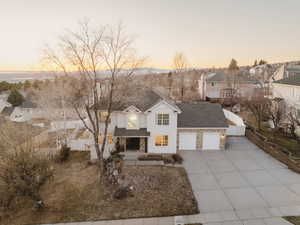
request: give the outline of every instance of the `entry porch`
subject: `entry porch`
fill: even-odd
[[[148,137],[150,136],[150,132],[148,132],[146,128],[135,129],[117,128],[116,126],[115,130],[114,135],[117,139],[117,145],[119,149],[119,151],[128,153],[132,152],[147,153],[148,151],[147,147],[148,145]]]

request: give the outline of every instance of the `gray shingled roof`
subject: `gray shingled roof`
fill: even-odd
[[[226,72],[220,71],[218,72],[216,72],[215,75],[214,75],[207,79],[208,82],[224,82],[229,80],[229,81],[234,79],[234,77],[229,74],[224,73]],[[238,81],[247,82],[251,83],[255,81],[253,80],[252,80],[248,77],[244,75],[238,74],[236,77],[236,78]]]
[[[138,87],[140,88],[136,88],[132,94],[125,99],[127,100],[122,100],[122,102],[118,102],[113,105],[113,110],[116,111],[121,111],[133,105],[137,108],[142,111],[146,111],[147,110],[159,102],[159,101],[163,100],[165,101],[172,106],[177,109],[180,110],[173,101],[164,96],[159,92],[155,90],[148,88],[142,87]],[[99,109],[104,110],[105,110],[107,104],[104,103],[100,106],[98,106]]]
[[[178,128],[224,128],[228,127],[227,121],[224,114],[223,110],[220,104],[210,103],[206,102],[202,102],[204,103],[192,104],[183,103],[181,104],[177,104],[177,106],[181,109],[182,113],[178,115],[178,120],[177,124]]]
[[[290,85],[296,86],[300,86],[300,74],[298,75],[290,76],[290,77],[275,81],[273,82],[276,83]]]
[[[128,137],[141,137],[150,136],[150,132],[148,132],[146,128],[134,129],[118,128],[116,127],[114,132],[114,136],[121,137],[119,136]]]
[[[33,101],[31,101],[27,99],[28,100],[26,100],[22,103],[21,107],[26,108],[36,108],[37,106],[37,104],[32,102]]]
[[[4,107],[1,113],[2,115],[6,116],[10,116],[14,110],[14,107],[10,107],[6,106],[7,107]]]

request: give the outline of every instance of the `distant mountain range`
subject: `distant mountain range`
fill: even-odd
[[[26,81],[27,80],[33,80],[38,79],[36,80],[54,79],[55,75],[55,73],[51,72],[41,71],[37,72],[33,71],[0,71],[0,82],[2,81],[6,81],[11,83],[22,82]],[[173,71],[173,70],[166,69],[150,68],[138,68],[134,73],[134,74],[139,75],[153,74],[166,73]],[[189,68],[186,70],[201,70],[201,68]],[[108,72],[103,71],[98,74],[105,76]],[[125,69],[124,72],[126,71]]]

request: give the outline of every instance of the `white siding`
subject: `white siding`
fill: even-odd
[[[283,98],[286,102],[288,104],[300,109],[300,86],[288,85],[283,84],[273,83],[273,97],[276,98]]]
[[[148,142],[148,152],[151,153],[176,153],[177,130],[177,112],[174,112],[174,109],[167,104],[162,101],[153,108],[151,112],[148,113],[147,118],[147,129],[150,133],[151,136],[149,137]],[[156,125],[156,114],[160,114],[158,113],[169,114],[169,125]],[[164,135],[168,135],[168,146],[155,146],[155,137],[157,136],[161,136]]]

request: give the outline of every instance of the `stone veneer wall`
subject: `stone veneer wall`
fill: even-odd
[[[145,153],[145,150],[146,143],[145,139],[147,138],[141,137],[140,140],[140,147],[139,151]]]
[[[203,133],[206,132],[217,132],[224,136],[224,138],[221,138],[220,143],[220,149],[224,150],[225,149],[226,141],[226,129],[180,129],[180,127],[177,131],[177,152],[179,149],[179,133],[197,133],[196,146],[197,150],[202,149],[203,143]]]

